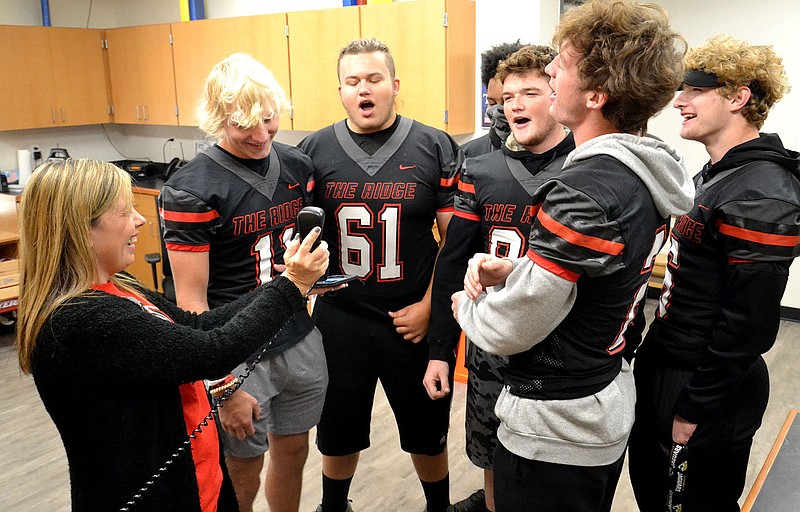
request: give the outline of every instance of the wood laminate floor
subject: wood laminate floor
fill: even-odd
[[[42,405],[31,378],[20,373],[11,336],[0,336],[0,471],[0,512],[52,512],[69,510],[69,487],[65,455],[57,432]],[[408,456],[400,451],[394,420],[381,389],[377,392],[373,418],[372,447],[362,453],[361,461],[352,486],[351,496],[354,509],[359,512],[421,512],[426,508],[421,489]],[[745,492],[746,496],[790,409],[800,408],[800,324],[783,321],[776,345],[765,357],[770,370],[772,387],[770,401],[763,425],[755,437]],[[449,449],[451,481],[451,500],[457,501],[482,486],[482,473],[469,462],[464,452],[464,419],[465,385],[456,383],[454,394]],[[320,455],[312,445],[304,474],[304,488],[300,511],[313,512],[321,499]],[[614,512],[636,511],[626,471],[621,478],[613,508]],[[256,504],[256,512],[266,512],[268,508],[262,494]],[[652,318],[652,300],[648,305],[648,318]],[[80,398],[76,397],[75,407],[80,407]]]

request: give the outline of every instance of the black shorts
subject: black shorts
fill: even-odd
[[[318,328],[322,332],[329,374],[329,382],[321,420],[317,428],[317,445],[323,455],[338,456],[356,453],[369,447],[371,415],[377,381],[381,382],[398,426],[402,450],[411,454],[440,455],[446,448],[451,396],[435,401],[430,399],[422,383],[428,361],[428,345],[426,341],[416,344],[404,340],[391,323],[345,311],[320,300],[314,309],[314,318]]]

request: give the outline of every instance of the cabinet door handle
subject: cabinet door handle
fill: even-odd
[[[138,104],[136,107],[136,114],[137,120],[141,120],[140,107]]]
[[[143,108],[144,115],[144,119],[145,121],[149,120],[148,116],[147,105],[144,105]]]
[[[61,119],[62,123],[66,122],[65,117],[64,109],[62,106],[60,109],[61,115]]]
[[[154,238],[158,238],[161,236],[160,235],[159,231],[160,227],[157,222],[151,221],[150,220],[149,225],[150,236]]]
[[[55,108],[51,108],[51,111],[52,123],[55,124],[57,123],[56,113],[56,109]]]

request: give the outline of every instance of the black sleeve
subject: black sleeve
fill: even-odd
[[[451,295],[462,289],[468,261],[472,255],[483,250],[480,222],[465,219],[456,215],[450,221],[444,246],[438,257],[435,269],[431,301],[431,317],[428,331],[429,359],[447,361],[452,367],[455,361],[455,351],[462,331],[452,314],[451,305]]]
[[[185,312],[154,294],[148,294],[148,298],[175,322],[170,322],[145,310],[140,305],[123,298],[103,295],[80,298],[56,311],[45,324],[40,334],[42,357],[61,362],[65,374],[94,375],[98,383],[133,385],[141,387],[181,384],[225,374],[266,343],[270,343],[292,316],[306,307],[304,299],[294,284],[284,277],[278,278],[233,302],[199,315]],[[273,351],[282,348],[273,344],[268,350]]]
[[[721,313],[703,360],[680,395],[675,407],[675,413],[691,423],[698,423],[714,419],[728,404],[728,398],[739,386],[758,357],[769,350],[774,343],[779,326],[780,314],[780,303],[788,278],[788,262],[776,263],[740,263],[728,265],[726,272],[726,286],[722,294]]]

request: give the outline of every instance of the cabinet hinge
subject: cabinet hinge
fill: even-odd
[[[173,45],[173,36],[170,32],[169,37],[169,44],[172,45]]]
[[[289,107],[289,119],[292,120],[293,120],[293,107],[291,104]]]
[[[289,26],[287,23],[285,26],[285,37],[289,38]]]
[[[444,124],[448,124],[449,120],[449,110],[445,109],[444,112]]]
[[[448,27],[448,13],[446,12],[444,13],[443,14],[443,25],[444,27]]]

